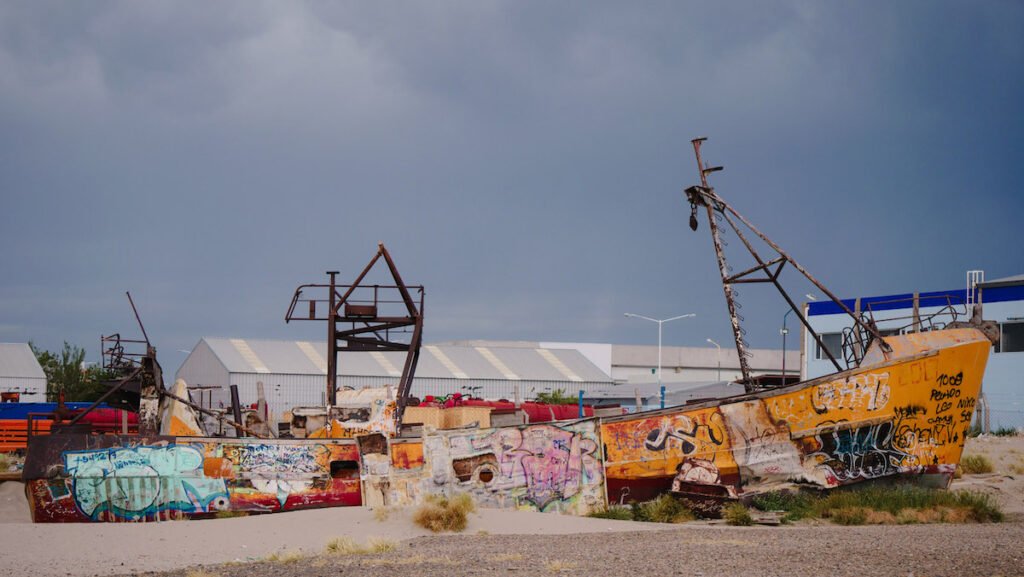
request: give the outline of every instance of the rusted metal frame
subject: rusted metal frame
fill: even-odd
[[[730,282],[739,282],[743,277],[762,270],[771,276],[767,271],[767,268],[780,262],[784,262],[784,257],[780,257],[758,265],[730,277],[725,281]]]
[[[336,321],[337,313],[335,300],[337,295],[336,290],[336,276],[339,271],[328,271],[330,281],[329,288],[329,312],[327,320],[328,324],[328,340],[327,345],[328,349],[327,362],[327,384],[326,399],[329,406],[336,406],[337,396],[337,356]]]
[[[362,285],[361,283],[385,250],[382,243],[378,245],[378,252],[370,261],[358,276],[356,280],[351,284],[347,286],[347,290],[338,301],[332,301],[330,310],[332,315],[339,316],[338,311],[342,304],[346,303],[354,290]],[[334,286],[332,282],[332,295]]]
[[[876,328],[868,326],[851,311],[843,302],[796,261],[778,245],[761,232],[742,215],[726,203],[719,199],[724,209],[736,216],[746,226],[767,244],[787,260],[806,278],[834,302],[859,326],[871,334],[880,341],[883,351],[890,352],[892,348],[884,340]]]
[[[367,328],[375,329],[392,328],[399,328],[414,324],[414,317],[376,317],[372,318],[366,317],[340,317],[336,320],[341,323],[362,323],[367,324]],[[387,324],[387,327],[369,327],[370,322]]]
[[[744,383],[750,382],[750,369],[747,359],[747,353],[739,320],[731,285],[726,280],[728,276],[727,265],[712,205],[705,200],[702,193],[701,198],[704,202],[707,212],[711,234],[723,287],[723,292],[726,299],[731,321],[742,377]],[[712,171],[705,167],[701,157],[700,150],[702,139],[696,139],[692,142],[704,191],[708,191],[707,174]]]
[[[422,298],[420,309],[417,308],[389,253],[381,242],[379,249],[384,258],[387,265],[397,285],[410,316],[420,316],[422,307]]]
[[[394,330],[415,325],[415,321],[410,319],[402,322],[390,322],[386,325],[382,326],[371,326],[357,327],[353,326],[351,329],[335,332],[336,338],[344,340],[352,340],[356,335],[360,335],[368,333],[373,333],[377,338],[376,342],[380,342],[381,344],[390,342],[387,338],[388,333]],[[384,330],[385,336],[383,337],[378,333]]]
[[[127,296],[136,319],[145,340],[145,342],[149,347],[150,342],[133,300],[130,294],[130,292],[126,291]]]
[[[285,322],[287,323],[291,320],[318,320],[320,319],[304,318],[297,318],[293,317],[295,308],[298,303],[302,294],[304,289],[311,288],[323,288],[331,285],[313,284],[305,284],[299,286],[296,290],[285,316]]]
[[[137,377],[143,372],[143,368],[139,366],[130,374],[121,380],[118,384],[111,388],[102,395],[81,413],[69,421],[69,425],[73,425],[80,421],[85,416],[101,404],[114,393],[120,390],[123,386]]]
[[[351,348],[356,351],[369,350],[372,348],[390,351],[409,351],[410,345],[401,343],[397,343],[368,338],[360,338],[352,336],[342,339],[349,343],[361,345],[366,345],[367,349]]]
[[[774,275],[771,275],[773,279],[777,280],[781,274],[784,267],[789,261],[783,258],[779,264],[779,265],[775,271]]]
[[[811,334],[815,341],[822,349],[838,372],[844,370],[840,365],[834,356],[824,345],[820,337],[805,318],[803,314],[778,280],[777,275],[773,276],[766,272],[770,281],[800,320],[803,325]],[[748,250],[760,264],[762,261],[759,255],[737,225],[729,216],[727,213],[723,212],[723,216],[743,243]],[[791,260],[787,255],[776,249],[784,263]],[[719,199],[723,207],[729,208],[727,204]],[[778,271],[781,272],[781,265]],[[756,230],[751,229],[756,233]]]
[[[239,423],[227,418],[220,414],[210,410],[208,410],[189,400],[185,399],[167,391],[162,391],[160,395],[168,397],[182,403],[199,412],[213,417],[234,428],[242,431],[258,438],[269,438],[262,435],[251,429],[250,429]]]
[[[399,389],[396,396],[396,430],[400,431],[406,403],[419,358],[422,335],[423,321],[422,313],[424,292],[420,289],[419,315],[417,315],[412,337],[399,385]]]

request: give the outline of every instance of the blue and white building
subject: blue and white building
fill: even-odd
[[[980,271],[970,271],[967,287],[976,287],[933,292],[911,293],[844,299],[843,303],[852,311],[869,313],[883,334],[896,334],[914,323],[916,301],[916,317],[924,328],[938,328],[951,321],[950,309],[956,310],[958,320],[968,320],[971,303],[975,301],[982,303],[985,320],[999,323],[1001,339],[992,349],[981,388],[988,406],[991,428],[1008,427],[1024,428],[1024,274],[985,282]],[[831,353],[842,363],[843,331],[852,325],[851,319],[834,302],[812,302],[805,305],[809,322]],[[802,378],[808,379],[835,372],[835,368],[821,348],[804,330],[802,341]]]

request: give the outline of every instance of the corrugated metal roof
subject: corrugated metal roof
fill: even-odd
[[[45,375],[29,345],[25,343],[0,343],[0,376],[5,377],[46,379]]]
[[[610,378],[579,352],[569,349],[538,351],[539,347],[503,346],[467,346],[446,344],[423,346],[416,372],[418,378],[509,380],[515,378],[538,381],[610,382]],[[205,337],[203,339],[230,373],[324,374],[324,367],[312,352],[326,359],[326,344],[322,342],[290,341],[255,339],[237,339]],[[339,356],[338,375],[395,377],[400,374],[405,362],[405,352],[342,352]]]

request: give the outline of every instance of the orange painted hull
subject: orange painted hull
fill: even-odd
[[[606,419],[601,429],[610,502],[648,498],[652,490],[666,486],[682,494],[738,497],[789,486],[835,487],[872,479],[898,476],[947,486],[960,459],[991,345],[979,330],[953,329],[886,338],[893,350],[887,359],[875,346],[865,356],[865,361],[859,368],[778,389],[703,403]]]

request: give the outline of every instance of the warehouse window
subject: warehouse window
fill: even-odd
[[[823,333],[818,335],[822,342],[834,358],[838,359],[842,358],[842,333]],[[822,350],[821,346],[815,343],[815,358],[821,360],[828,359],[828,355]]]
[[[1001,337],[999,342],[996,346],[996,352],[1020,352],[1024,351],[1024,322],[1006,322],[1000,324],[1001,332]]]

